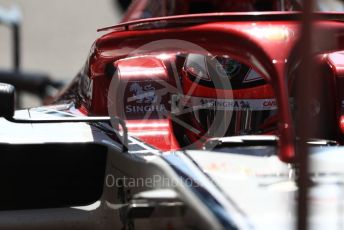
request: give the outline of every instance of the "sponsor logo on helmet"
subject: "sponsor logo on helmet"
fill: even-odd
[[[276,99],[272,98],[273,99],[215,99],[211,98],[191,97],[186,97],[184,96],[181,100],[182,105],[196,109],[206,109],[227,110],[231,110],[235,111],[246,110],[258,111],[271,110],[277,110],[277,104]]]

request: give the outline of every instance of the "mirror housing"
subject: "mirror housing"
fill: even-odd
[[[13,118],[15,111],[15,87],[9,84],[1,83],[0,84],[0,117],[5,117],[3,118],[9,119]]]

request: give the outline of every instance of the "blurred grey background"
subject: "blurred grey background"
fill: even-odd
[[[12,6],[17,6],[22,13],[22,44],[21,42],[22,54],[21,65],[23,70],[30,71],[37,71],[47,73],[56,79],[71,80],[81,68],[85,61],[91,46],[95,39],[103,34],[96,31],[99,28],[104,27],[118,23],[122,15],[118,7],[115,6],[112,0],[0,0],[0,7],[10,8]],[[0,69],[10,69],[12,66],[10,29],[0,26]],[[37,105],[38,101],[33,98],[29,95],[26,95],[23,101],[25,107]]]

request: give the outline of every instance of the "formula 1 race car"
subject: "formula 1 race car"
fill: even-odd
[[[120,24],[98,30],[106,33],[94,42],[85,65],[70,84],[62,90],[51,105],[15,111],[15,88],[7,84],[0,84],[0,164],[2,188],[0,192],[0,229],[278,229],[292,229],[300,219],[305,219],[311,229],[339,229],[343,220],[342,205],[344,149],[343,71],[344,59],[344,13],[310,13],[297,1],[242,0],[238,1],[205,0],[173,1],[135,0],[131,5]],[[311,211],[297,217],[295,209],[300,206],[300,198]],[[306,183],[302,183],[302,175],[307,175]],[[300,193],[309,190],[305,197]]]

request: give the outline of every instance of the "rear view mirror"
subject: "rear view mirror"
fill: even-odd
[[[16,91],[15,93],[15,88],[13,85],[2,83],[0,83],[0,117],[4,118],[9,121],[16,123],[20,123],[29,124],[37,123],[41,124],[46,123],[55,123],[78,122],[111,122],[117,126],[122,127],[123,135],[119,135],[122,137],[123,151],[127,151],[128,137],[128,132],[124,121],[117,117],[89,117],[85,116],[77,117],[79,116],[73,117],[65,117],[54,119],[18,119],[14,118],[15,110],[15,106],[16,102],[15,97]]]
[[[15,110],[15,87],[9,84],[0,83],[0,117],[5,117],[3,118],[9,119],[13,118]]]

